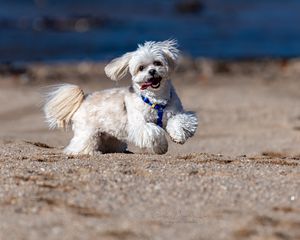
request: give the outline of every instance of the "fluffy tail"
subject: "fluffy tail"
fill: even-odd
[[[53,87],[46,95],[46,99],[45,104],[43,109],[45,114],[46,120],[49,125],[50,129],[59,128],[66,128],[70,124],[73,114],[77,111],[84,99],[84,93],[82,89],[75,85],[69,84],[58,85]]]

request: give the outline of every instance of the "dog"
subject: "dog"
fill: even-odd
[[[103,153],[116,153],[127,152],[127,143],[132,143],[138,147],[155,154],[165,154],[168,150],[167,133],[175,143],[183,144],[195,134],[198,124],[197,116],[192,112],[185,112],[169,77],[176,67],[179,54],[176,40],[169,40],[159,42],[150,41],[138,46],[137,50],[127,53],[122,56],[111,61],[105,68],[106,75],[114,81],[118,81],[125,77],[129,71],[132,77],[132,83],[131,87],[109,89],[85,95],[79,86],[68,84],[63,84],[55,87],[47,94],[44,109],[45,116],[50,128],[66,128],[71,124],[74,135],[69,144],[64,150],[67,155],[86,154],[92,155],[98,152]]]

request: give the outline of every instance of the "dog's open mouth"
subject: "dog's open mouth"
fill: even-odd
[[[147,82],[143,83],[141,86],[141,90],[144,90],[151,86],[152,88],[156,89],[160,87],[160,83],[162,79],[159,75],[158,77],[153,77],[147,80]]]

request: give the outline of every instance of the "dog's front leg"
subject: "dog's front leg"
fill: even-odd
[[[137,146],[141,148],[146,148],[152,151],[157,154],[165,154],[168,150],[168,143],[166,138],[164,129],[160,128],[160,127],[153,123],[147,123],[142,115],[138,112],[131,112],[128,116],[128,136],[129,140]]]
[[[172,140],[173,141],[177,143],[184,144],[188,138],[192,137],[195,133],[198,125],[198,120],[196,115],[192,112],[183,112],[175,115],[170,118],[167,123],[166,129]]]

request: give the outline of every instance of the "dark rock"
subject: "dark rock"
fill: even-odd
[[[20,64],[12,63],[9,62],[7,63],[0,64],[0,74],[3,75],[19,75],[27,73],[28,70],[26,66]]]
[[[183,14],[195,14],[203,10],[204,9],[204,5],[201,1],[197,0],[180,0],[175,6],[177,12]]]

